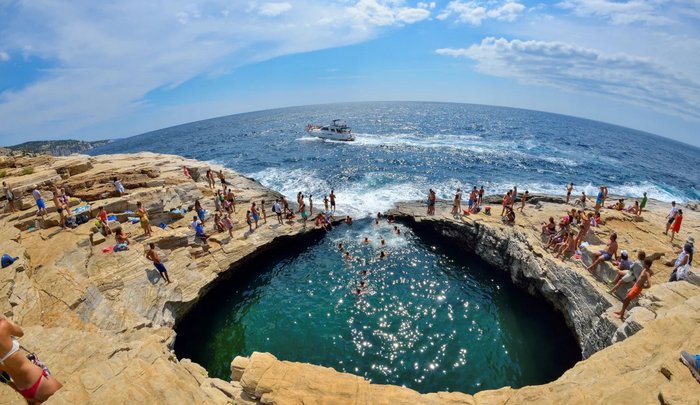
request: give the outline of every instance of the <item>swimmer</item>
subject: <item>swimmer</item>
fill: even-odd
[[[379,225],[379,219],[375,219],[375,225]]]
[[[400,228],[399,230],[398,226],[394,226],[394,231],[397,235],[400,234]]]
[[[383,248],[386,244],[385,240],[382,238],[380,243]]]
[[[365,269],[361,271],[357,274],[364,276],[368,275],[368,271],[369,270]]]
[[[352,221],[352,216],[351,218],[348,214],[348,216],[346,216],[345,223],[348,225],[352,225],[353,219]]]
[[[345,251],[344,254],[344,258],[346,261],[350,261],[354,259],[353,258],[350,254],[349,251]]]
[[[342,253],[344,250],[343,243],[342,242],[338,244],[338,248]]]
[[[383,250],[381,251],[380,252],[380,253],[378,257],[379,259],[383,259],[387,257],[387,255]]]
[[[370,239],[369,241],[368,237],[365,237],[363,241],[363,243],[368,244],[370,243]]]

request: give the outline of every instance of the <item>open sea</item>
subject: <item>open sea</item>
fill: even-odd
[[[451,198],[456,187],[469,188],[474,185],[484,185],[488,193],[501,193],[515,185],[532,193],[565,194],[565,184],[575,182],[574,196],[583,191],[594,196],[599,185],[608,185],[611,194],[639,197],[646,190],[650,198],[665,201],[700,200],[700,149],[665,138],[618,126],[567,116],[527,110],[468,104],[414,102],[369,102],[295,107],[239,114],[175,126],[116,141],[88,152],[92,154],[149,151],[174,154],[223,164],[295,199],[297,192],[313,195],[317,205],[332,188],[338,197],[339,211],[359,217],[387,209],[396,201],[424,199],[429,188],[434,188],[440,198]],[[355,142],[338,142],[309,137],[304,130],[307,123],[327,124],[334,118],[345,119],[356,136]]]

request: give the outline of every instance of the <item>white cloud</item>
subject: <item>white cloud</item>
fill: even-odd
[[[444,48],[436,50],[438,54],[455,57],[463,57],[476,61],[478,71],[495,76],[517,78],[521,83],[552,86],[572,92],[592,94],[621,100],[679,116],[700,119],[700,82],[647,59],[621,53],[615,54],[606,54],[595,49],[585,48],[561,42],[508,40],[489,37],[479,43],[463,49]]]
[[[284,55],[359,43],[375,37],[380,26],[396,26],[419,21],[429,14],[428,10],[406,6],[403,1],[392,0],[385,3],[363,0],[301,0],[279,3],[261,3],[244,0],[174,0],[166,2],[144,2],[140,0],[124,0],[117,2],[95,2],[91,0],[78,0],[60,4],[50,0],[12,3],[12,15],[0,13],[0,49],[21,54],[28,60],[39,58],[51,62],[54,67],[42,69],[42,78],[20,89],[0,93],[0,139],[73,136],[90,133],[90,129],[108,122],[128,121],[136,112],[153,111],[163,107],[146,102],[148,93],[170,89],[195,77],[212,77],[240,66]],[[348,18],[347,8],[366,12],[364,21],[361,13]],[[277,18],[274,28],[269,25],[269,16]]]
[[[259,10],[259,14],[265,16],[269,16],[271,17],[278,16],[286,12],[287,12],[293,8],[292,4],[285,2],[272,2],[268,3],[265,3],[260,6]]]
[[[424,3],[414,7],[405,6],[404,0],[359,0],[357,3],[347,7],[346,12],[356,23],[355,27],[378,26],[384,26],[402,24],[410,24],[418,22],[428,18],[430,15],[429,4],[427,9]]]
[[[436,18],[440,20],[445,20],[454,15],[457,22],[465,23],[476,26],[481,25],[484,20],[489,19],[511,22],[516,20],[517,18],[525,9],[524,5],[515,0],[495,1],[491,0],[463,2],[459,0],[452,0],[440,13]]]
[[[636,0],[622,1],[600,0],[566,0],[558,4],[560,7],[571,10],[576,15],[584,17],[601,17],[609,19],[614,24],[628,24],[640,22],[643,23],[660,24],[668,21],[668,19],[658,12],[657,7],[666,1],[660,0]]]
[[[593,17],[607,19],[613,24],[620,25],[625,25],[639,23],[653,25],[663,25],[671,23],[675,20],[689,19],[700,20],[700,0],[571,0],[565,0],[557,4],[559,7],[570,10],[575,15],[582,17]]]
[[[10,60],[10,56],[7,52],[1,51],[0,52],[0,61],[5,62]]]

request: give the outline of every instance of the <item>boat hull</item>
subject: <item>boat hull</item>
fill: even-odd
[[[356,139],[352,133],[335,133],[316,129],[312,129],[307,132],[312,136],[324,139],[339,141],[353,141]]]

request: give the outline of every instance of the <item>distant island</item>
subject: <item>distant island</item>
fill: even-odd
[[[72,140],[60,140],[50,141],[32,141],[12,146],[5,147],[5,152],[11,152],[6,154],[13,152],[21,152],[29,154],[47,154],[55,156],[66,156],[76,153],[80,153],[110,143],[111,140],[88,141]]]

